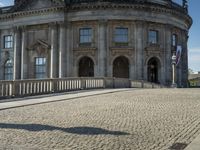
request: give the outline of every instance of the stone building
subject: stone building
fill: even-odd
[[[170,85],[172,80],[171,58],[176,49],[177,44],[182,46],[182,58],[176,70],[177,74],[177,82],[179,86],[187,86],[188,72],[188,53],[187,49],[188,31],[192,23],[192,20],[187,11],[187,1],[183,0],[183,5],[179,5],[171,0],[64,0],[15,0],[14,6],[0,8],[0,50],[1,54],[0,61],[0,80],[44,78],[83,77],[110,77],[129,78],[135,80],[145,80],[166,85]]]
[[[200,87],[200,72],[197,73],[199,74],[189,74],[189,78],[188,76],[190,87]]]

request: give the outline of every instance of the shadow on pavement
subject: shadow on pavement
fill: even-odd
[[[102,135],[100,134],[109,135],[117,135],[115,136],[124,135],[129,135],[129,133],[118,131],[112,131],[100,128],[90,127],[77,127],[65,128],[52,126],[48,125],[34,124],[12,124],[0,123],[0,129],[15,129],[20,130],[20,129],[34,132],[43,131],[43,130],[50,131],[57,130],[73,134],[86,135]]]

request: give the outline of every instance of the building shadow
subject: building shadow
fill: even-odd
[[[0,129],[10,129],[25,130],[33,132],[46,131],[52,131],[57,130],[62,131],[68,133],[82,135],[113,135],[118,136],[125,135],[129,135],[129,133],[118,131],[112,131],[100,128],[90,127],[77,127],[65,128],[52,126],[48,125],[34,124],[14,124],[0,123]]]

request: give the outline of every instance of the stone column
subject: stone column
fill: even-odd
[[[58,43],[57,36],[57,25],[56,23],[52,23],[51,25],[50,23],[50,29],[51,39],[51,43],[50,58],[50,64],[49,77],[52,78],[57,78],[58,76],[58,67],[59,67],[58,63],[57,59],[58,61],[58,46],[56,45],[58,45],[57,41]]]
[[[143,37],[144,31],[144,22],[138,21],[136,22],[135,37],[136,41],[135,45],[136,59],[136,64],[137,80],[143,80],[144,78],[143,71],[144,73],[144,53],[143,55],[144,47],[144,38],[143,40],[144,35]]]
[[[59,38],[59,78],[61,78],[65,76],[65,68],[66,64],[65,66],[65,60],[64,62],[65,58],[65,26],[63,22],[60,23]]]
[[[105,20],[101,20],[99,21],[98,34],[98,71],[97,76],[105,77],[106,75],[106,70],[107,54],[107,31],[106,33],[107,29],[107,21]]]
[[[22,27],[22,32],[21,47],[21,79],[27,79],[27,72],[28,74],[27,69],[28,69],[27,67],[28,63],[27,65],[28,62],[27,61],[28,57],[26,48],[27,40],[27,36],[26,27]]]
[[[21,79],[20,78],[20,74],[21,70],[20,72],[21,59],[20,44],[20,32],[19,28],[16,27],[14,30],[14,46],[13,61],[13,80]]]

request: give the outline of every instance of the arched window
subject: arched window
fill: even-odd
[[[4,79],[7,80],[13,80],[13,63],[11,59],[9,59],[5,62],[4,69]]]

